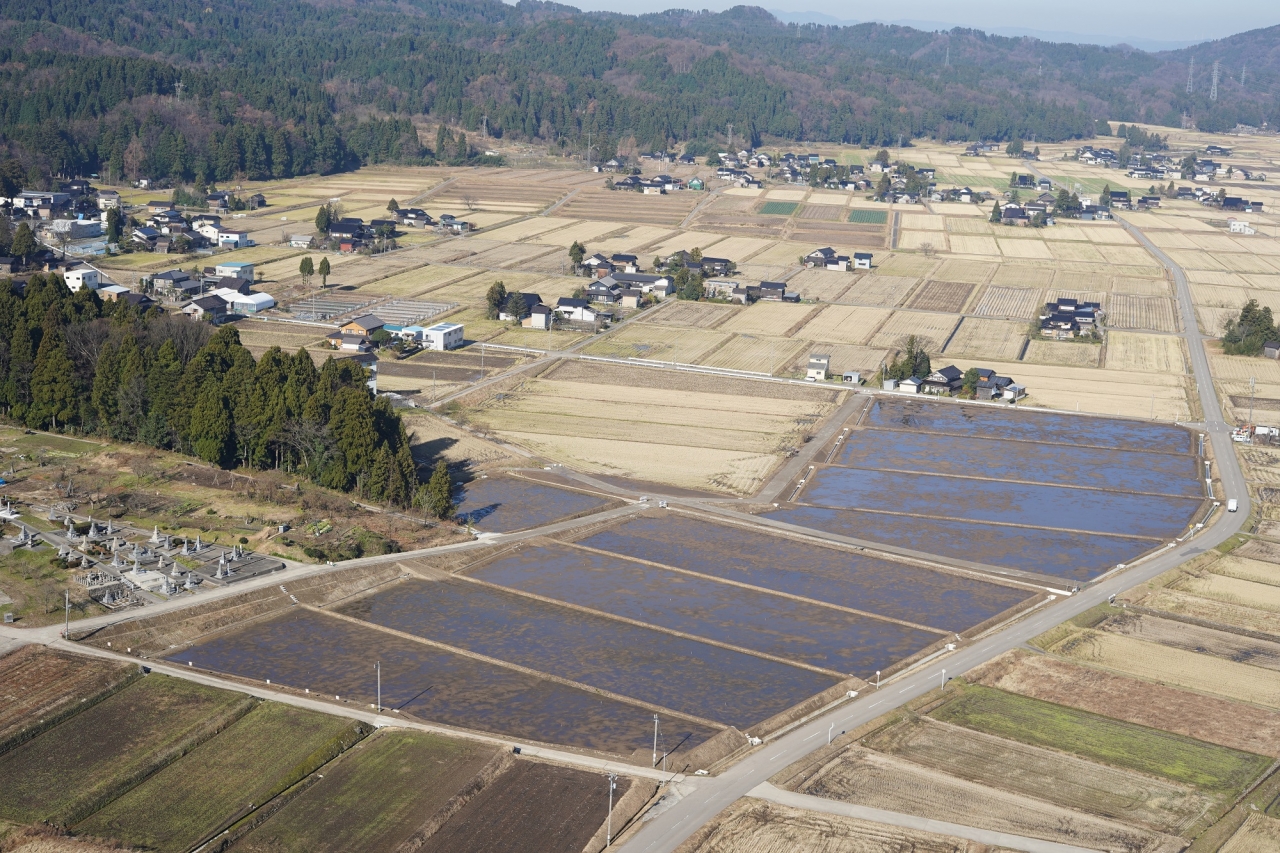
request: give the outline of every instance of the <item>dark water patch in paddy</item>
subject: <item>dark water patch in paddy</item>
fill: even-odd
[[[1181,496],[1199,497],[1204,491],[1197,458],[1187,454],[1156,453],[1005,441],[995,439],[906,432],[895,430],[866,429],[851,432],[834,463],[843,466],[986,477]]]
[[[1128,494],[1052,486],[832,467],[819,470],[798,497],[802,503],[837,509],[872,509],[910,514],[1096,532],[1161,537],[1182,534],[1201,503],[1200,499]]]
[[[609,501],[602,497],[564,489],[511,477],[494,477],[472,481],[466,486],[458,503],[457,520],[463,524],[470,522],[474,527],[487,532],[508,532],[538,527],[558,520],[604,507]]]
[[[166,658],[184,667],[189,660],[201,668],[345,698],[362,704],[376,701],[375,661],[381,661],[383,705],[390,709],[399,708],[422,719],[442,724],[626,755],[651,743],[653,712],[645,708],[424,645],[310,611],[295,611],[210,639]],[[714,729],[662,715],[661,725],[671,743],[690,735],[683,748],[688,749],[716,734]]]
[[[673,513],[659,518],[638,518],[583,539],[582,545],[895,618],[958,632],[980,623],[1029,598],[1027,591],[833,548],[826,548],[735,526],[720,525]]]
[[[1093,579],[1120,563],[1126,563],[1161,544],[1158,540],[1116,536],[1103,536],[1028,528],[1021,528],[818,507],[800,506],[768,513],[764,517],[830,533],[922,551],[943,557],[1029,572],[1081,582]]]
[[[1097,417],[1002,409],[983,406],[949,404],[937,401],[878,398],[864,421],[864,426],[942,433],[996,439],[1011,439],[1077,445],[1093,445],[1106,448],[1184,453],[1193,451],[1192,437],[1189,431],[1178,426]]]
[[[341,608],[347,615],[668,708],[745,729],[837,683],[835,677],[686,639],[458,580],[408,581]]]
[[[525,550],[498,560],[470,574],[479,579],[744,648],[861,677],[904,658],[940,639],[937,634],[643,564],[560,545]]]

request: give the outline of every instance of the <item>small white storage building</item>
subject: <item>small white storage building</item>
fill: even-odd
[[[439,323],[425,330],[424,337],[426,348],[430,350],[440,351],[453,349],[463,345],[464,328],[462,324],[452,323]]]
[[[253,263],[241,262],[226,262],[215,265],[215,274],[220,277],[230,277],[239,278],[250,282],[254,281],[254,277],[255,271]]]
[[[66,284],[73,293],[78,292],[82,289],[97,290],[100,285],[100,278],[99,273],[96,269],[86,268],[79,268],[65,271],[63,276]]]

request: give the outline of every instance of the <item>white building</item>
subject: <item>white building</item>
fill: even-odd
[[[441,351],[457,348],[463,344],[464,326],[460,324],[447,322],[437,324],[425,330],[424,337],[426,348],[430,350]]]
[[[64,272],[64,280],[68,287],[73,293],[78,292],[83,288],[96,291],[100,285],[100,275],[96,269],[88,268],[78,268]]]
[[[830,355],[820,354],[811,354],[809,358],[807,373],[806,378],[811,381],[825,381],[827,377],[830,364]]]
[[[1229,219],[1229,228],[1231,234],[1252,235],[1257,232],[1248,222],[1234,219]]]
[[[224,277],[239,278],[251,282],[254,280],[254,275],[255,271],[253,263],[240,262],[226,262],[215,265],[215,274],[220,277]]]
[[[853,256],[853,269],[871,270],[873,256],[871,253],[859,252],[855,252]]]
[[[247,294],[236,293],[228,298],[229,309],[238,314],[252,314],[267,310],[275,306],[275,299],[267,293],[255,292]]]

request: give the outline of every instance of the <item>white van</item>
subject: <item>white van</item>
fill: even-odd
[[[1238,509],[1238,503],[1237,499],[1229,499],[1227,503],[1227,512],[1236,512]]]

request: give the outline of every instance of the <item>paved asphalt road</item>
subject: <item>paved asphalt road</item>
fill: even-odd
[[[1121,224],[1168,268],[1174,277],[1187,345],[1205,416],[1204,430],[1211,442],[1225,496],[1239,500],[1239,512],[1230,515],[1220,508],[1209,526],[1191,539],[1088,586],[1076,595],[1059,599],[1006,628],[965,645],[950,654],[861,696],[778,738],[768,741],[719,777],[691,778],[682,787],[696,785],[692,792],[648,822],[620,848],[627,853],[669,853],[724,808],[791,763],[824,745],[829,731],[837,733],[855,728],[941,685],[944,677],[955,677],[1011,649],[1016,648],[1047,629],[1107,600],[1109,596],[1140,584],[1225,541],[1239,530],[1250,514],[1249,494],[1214,389],[1185,274],[1171,259],[1128,223]]]

